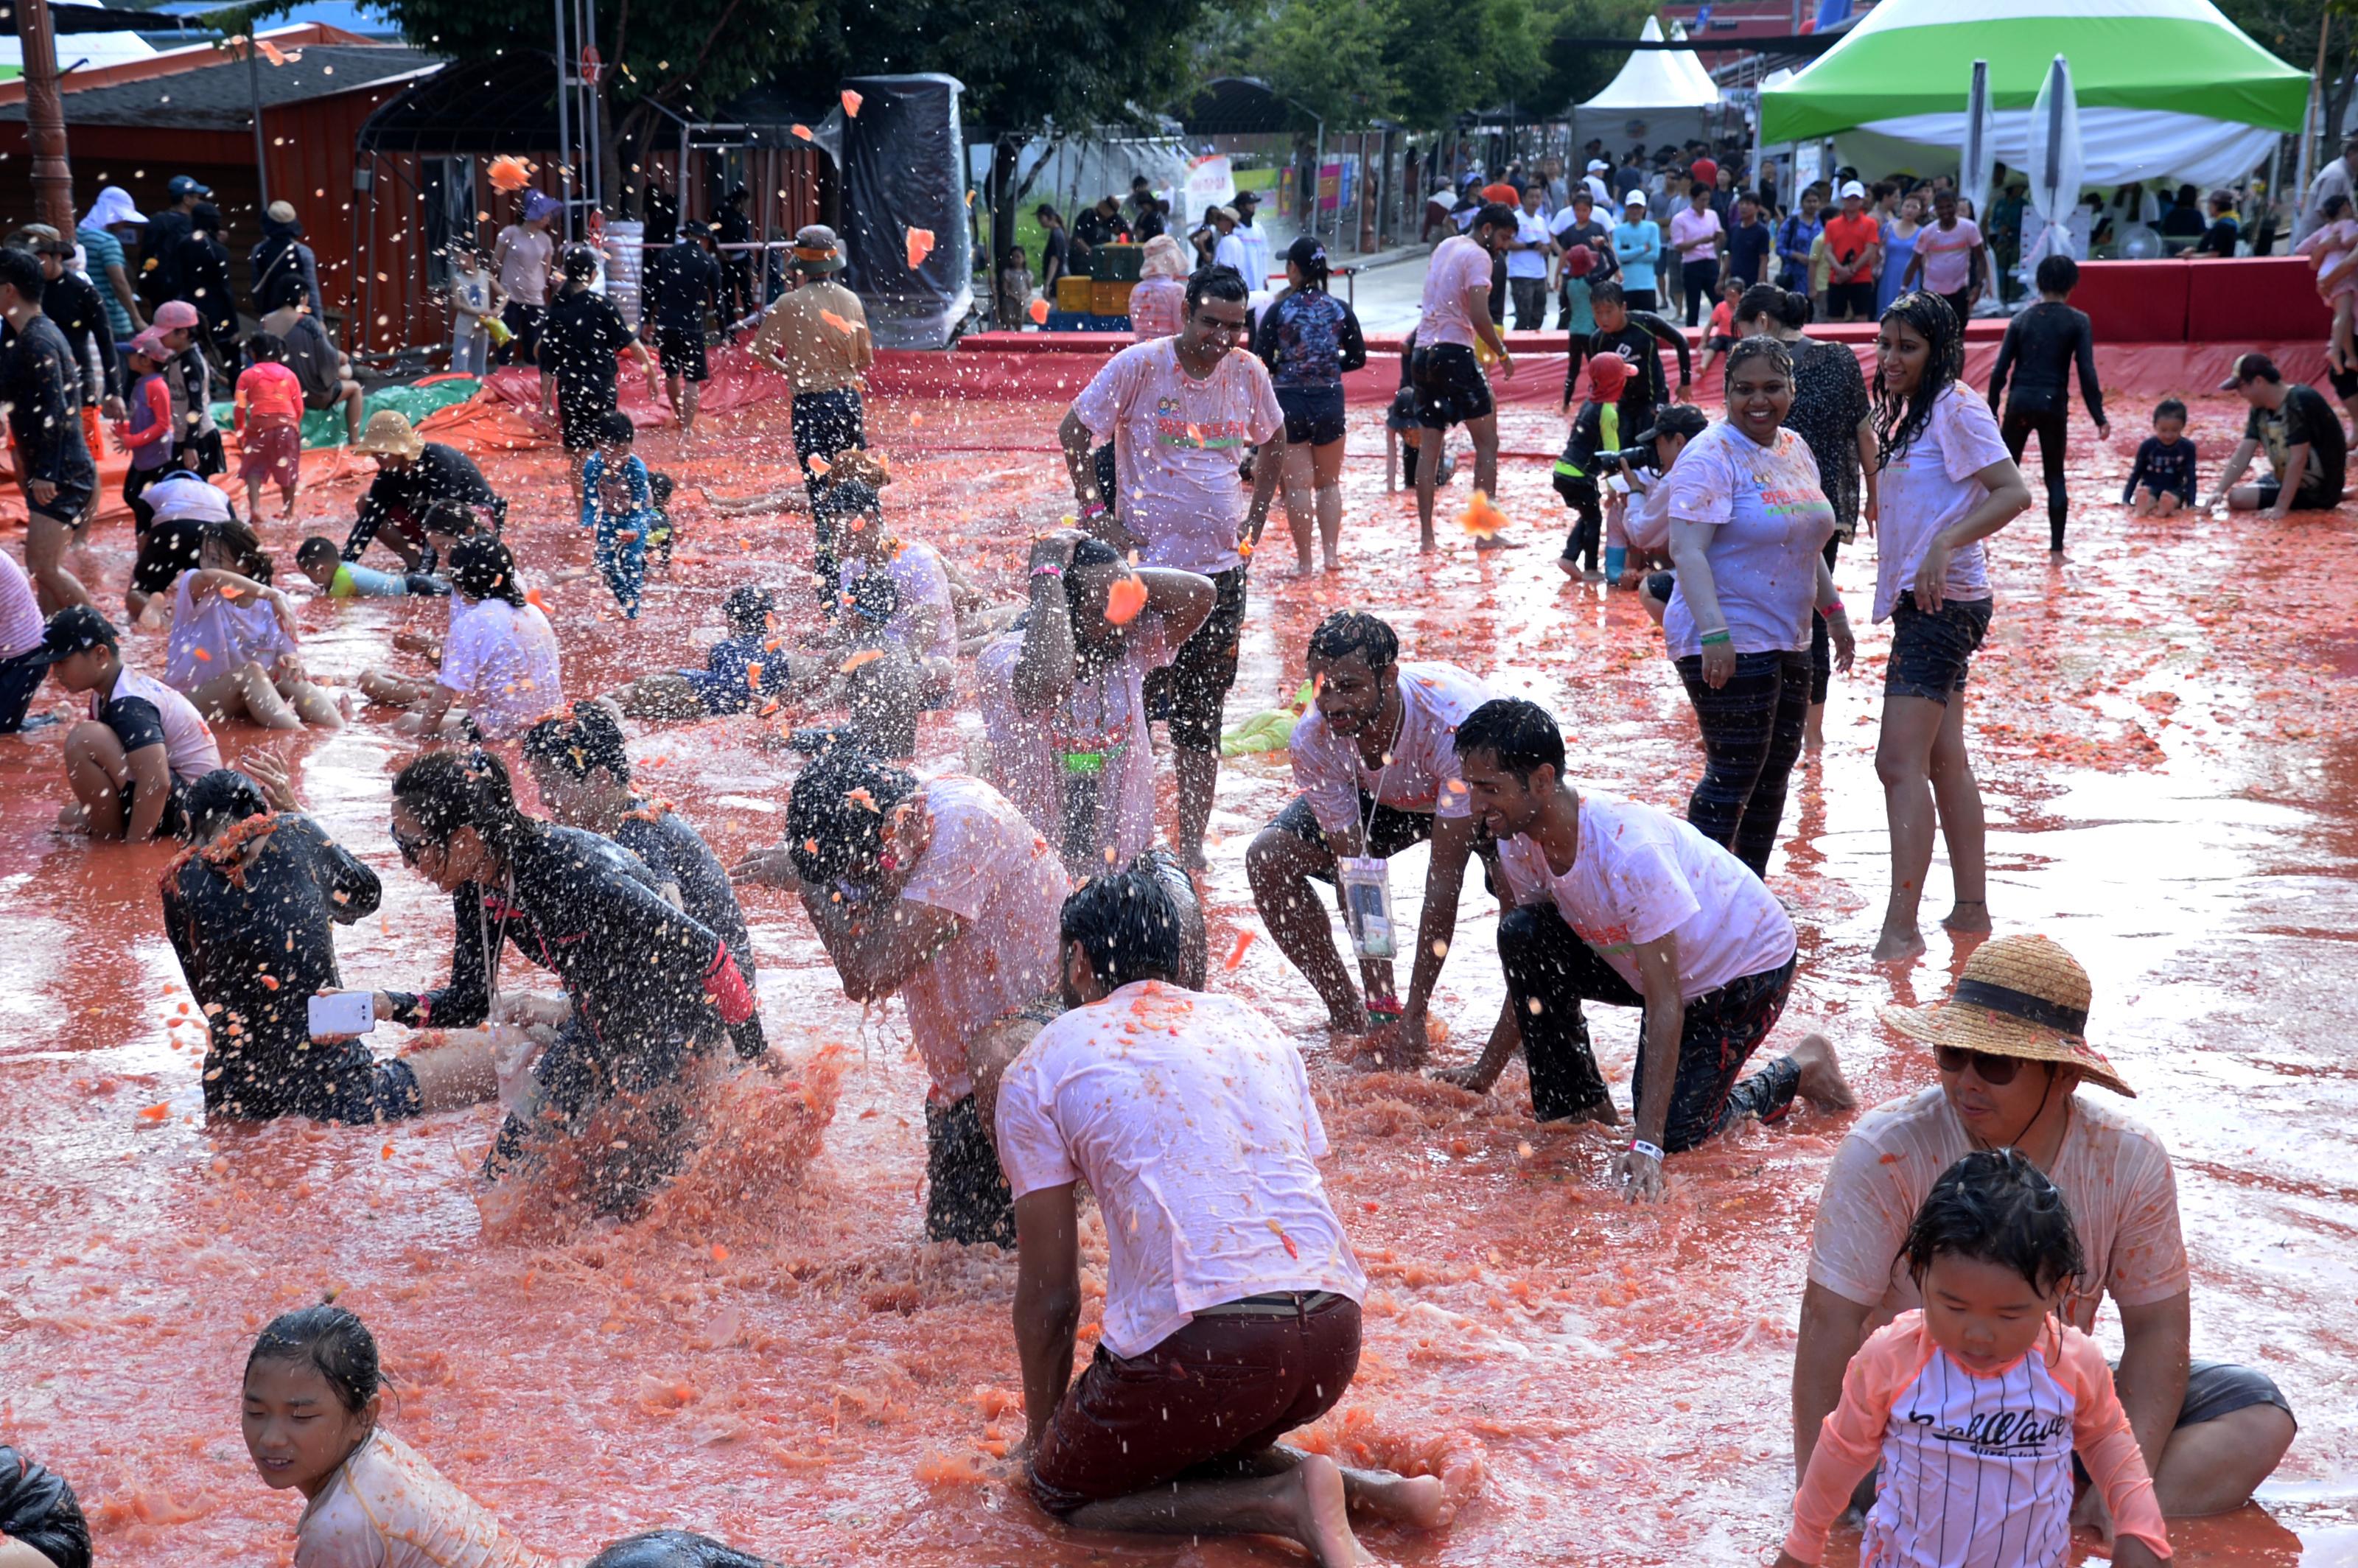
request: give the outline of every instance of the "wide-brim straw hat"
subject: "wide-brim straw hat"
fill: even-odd
[[[421,455],[426,444],[406,417],[397,410],[382,409],[371,415],[360,438],[352,444],[351,450],[360,455],[387,455],[413,460]]]
[[[1887,1024],[1907,1035],[1937,1045],[2073,1067],[2083,1079],[2133,1098],[2136,1093],[2084,1036],[2093,988],[2083,968],[2060,944],[2041,935],[2006,935],[1985,942],[1969,960],[1947,1000],[1918,1008],[1886,1007],[1878,1014]]]

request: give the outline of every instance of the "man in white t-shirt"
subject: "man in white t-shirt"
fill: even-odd
[[[2064,1322],[2091,1333],[2104,1295],[2117,1307],[2124,1343],[2114,1380],[2164,1513],[2181,1517],[2240,1508],[2282,1458],[2297,1430],[2288,1400],[2263,1371],[2222,1362],[2190,1361],[2190,1282],[2170,1160],[2158,1135],[2109,1101],[2075,1093],[2085,1083],[2132,1098],[2134,1091],[2084,1036],[2093,988],[2083,968],[2059,945],[2042,936],[2002,935],[1976,948],[1945,1004],[1882,1014],[1896,1029],[1934,1045],[1939,1084],[1865,1112],[1837,1150],[1818,1203],[1791,1385],[1797,1476],[1805,1471],[1824,1419],[1836,1408],[1847,1365],[1866,1336],[1923,1301],[1900,1253],[1915,1215],[1941,1174],[1973,1150],[2017,1149],[2050,1177],[2068,1206],[2087,1269],[2056,1308]],[[2092,1487],[2074,1521],[2098,1525],[2103,1509]]]
[[[1511,380],[1515,367],[1488,310],[1494,260],[1514,242],[1520,223],[1514,207],[1493,202],[1478,209],[1466,233],[1444,240],[1433,252],[1423,284],[1416,345],[1409,363],[1419,424],[1437,449],[1439,433],[1462,423],[1476,444],[1477,489],[1487,495],[1496,494],[1498,440],[1495,404],[1475,346],[1479,342],[1497,357],[1502,375]],[[1437,549],[1433,518],[1439,464],[1419,463],[1417,481],[1421,550]],[[1493,546],[1502,542],[1485,539],[1476,544]]]
[[[788,799],[784,845],[751,856],[732,871],[733,880],[795,890],[851,1000],[866,1002],[898,994],[906,1007],[910,1039],[932,1078],[926,1107],[929,1187],[926,1225],[929,1239],[1011,1246],[1016,1233],[1007,1188],[976,1114],[969,1050],[992,1026],[1028,1013],[1042,1021],[1055,1014],[1056,919],[1068,882],[1055,851],[1004,796],[979,779],[956,773],[927,781],[847,745],[826,751],[795,779]]]
[[[1214,611],[1148,684],[1149,707],[1167,712],[1178,787],[1178,823],[1173,845],[1189,870],[1204,869],[1203,843],[1217,781],[1225,700],[1234,680],[1247,598],[1246,557],[1260,540],[1283,462],[1286,424],[1266,366],[1244,348],[1248,310],[1244,281],[1214,268],[1189,279],[1180,333],[1134,345],[1115,355],[1074,403],[1058,430],[1084,527],[1142,565],[1193,572],[1211,579],[1217,591]],[[1114,492],[1109,495],[1090,443],[1110,438],[1115,461]],[[1257,449],[1249,501],[1238,467],[1250,449]]]
[[[59,827],[99,839],[119,838],[135,843],[186,833],[188,787],[222,763],[211,727],[186,697],[155,678],[124,668],[114,628],[92,606],[63,609],[48,621],[36,655],[48,661],[61,689],[89,696],[89,719],[74,724],[65,736],[64,762],[75,802],[59,812]]]
[[[1369,1033],[1368,1048],[1388,1064],[1413,1065],[1426,1054],[1426,1014],[1455,925],[1466,864],[1478,853],[1495,888],[1496,848],[1475,820],[1454,742],[1457,725],[1492,695],[1477,677],[1449,664],[1401,663],[1399,638],[1388,622],[1363,611],[1338,611],[1324,619],[1310,636],[1305,669],[1314,692],[1312,707],[1293,727],[1289,750],[1299,795],[1254,840],[1246,858],[1257,905],[1277,946],[1299,968],[1329,1009],[1329,1028],[1345,1034]],[[1409,938],[1390,915],[1389,882],[1372,886],[1367,874],[1415,843],[1432,844],[1406,1001],[1395,997],[1393,956]],[[1365,989],[1365,1004],[1337,949],[1314,880],[1337,887]],[[1337,881],[1343,868],[1356,860],[1358,874]]]
[[[1443,1076],[1464,1087],[1485,1090],[1520,1044],[1538,1119],[1618,1121],[1589,1044],[1583,1001],[1642,1008],[1641,1044],[1632,1079],[1634,1140],[1617,1162],[1617,1177],[1631,1201],[1662,1195],[1664,1156],[1693,1148],[1739,1119],[1780,1117],[1798,1093],[1824,1110],[1855,1104],[1829,1042],[1815,1033],[1750,1077],[1737,1076],[1777,1022],[1791,987],[1798,952],[1795,930],[1781,906],[1743,862],[1681,819],[1650,806],[1595,794],[1584,797],[1564,782],[1562,732],[1547,711],[1524,699],[1498,698],[1477,708],[1459,727],[1455,742],[1474,808],[1497,841],[1512,910],[1501,916],[1498,943],[1509,997],[1481,1060]]]
[[[31,582],[13,557],[0,551],[0,734],[12,734],[56,721],[48,715],[27,719],[29,705],[49,673],[52,661],[42,653],[46,628]]]
[[[1028,609],[1020,624],[988,643],[976,660],[979,704],[991,754],[990,780],[1059,850],[1071,875],[1081,881],[1125,865],[1152,846],[1154,837],[1154,772],[1144,683],[1209,615],[1217,595],[1209,579],[1196,573],[1157,568],[1130,568],[1109,545],[1074,530],[1059,530],[1034,544]]]
[[[1321,1417],[1341,1401],[1357,1366],[1365,1280],[1317,1171],[1327,1146],[1301,1056],[1271,1022],[1241,1000],[1177,987],[1179,911],[1157,878],[1135,871],[1090,882],[1064,903],[1059,921],[1059,982],[1069,1009],[1010,1061],[978,1061],[978,1092],[995,1108],[990,1128],[1014,1197],[1019,1268],[1011,1316],[1025,1384],[1027,1478],[1039,1506],[1081,1530],[1168,1534],[1281,1533],[1331,1568],[1367,1562],[1350,1530],[1351,1509],[1427,1529],[1442,1523],[1444,1498],[1438,1479],[1339,1469],[1331,1459],[1276,1446],[1283,1433]],[[1077,1185],[1091,1188],[1109,1247],[1100,1344],[1077,1381],[1071,1371],[1082,1303]],[[1201,1478],[1212,1465],[1236,1478]]]
[[[1541,208],[1543,190],[1535,181],[1524,189],[1516,215],[1516,232],[1508,248],[1507,264],[1509,293],[1514,313],[1514,329],[1519,331],[1537,331],[1545,326],[1548,273],[1554,248],[1552,226]]]

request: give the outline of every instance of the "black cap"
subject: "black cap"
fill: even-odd
[[[1237,206],[1240,206],[1249,203],[1257,205],[1261,199],[1256,189],[1244,189],[1237,192],[1231,204]]]
[[[99,611],[90,605],[75,605],[60,611],[48,620],[38,650],[43,663],[53,664],[69,656],[101,646],[114,652],[120,647],[115,630]]]
[[[1699,407],[1680,404],[1664,406],[1656,412],[1651,426],[1635,438],[1636,443],[1646,444],[1666,436],[1675,436],[1692,439],[1709,428],[1710,419]]]
[[[1286,261],[1308,272],[1316,269],[1324,270],[1328,265],[1328,258],[1323,243],[1314,235],[1304,234],[1297,237],[1290,245],[1286,254]]]

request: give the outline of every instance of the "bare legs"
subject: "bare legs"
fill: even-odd
[[[35,584],[39,609],[45,617],[73,605],[87,605],[92,602],[86,589],[76,576],[64,566],[63,556],[72,534],[71,524],[34,510],[28,512],[25,548],[27,572]]]
[[[243,717],[266,729],[287,730],[308,725],[329,729],[342,729],[343,716],[325,692],[306,677],[298,665],[283,661],[275,672],[252,660],[190,690],[188,697],[210,720],[218,723]]]
[[[1370,1023],[1358,987],[1352,980],[1336,942],[1328,909],[1311,881],[1314,871],[1333,869],[1323,849],[1274,825],[1263,828],[1249,847],[1246,864],[1256,903],[1273,941],[1306,979],[1329,1010],[1329,1027],[1340,1033],[1365,1034]]]
[[[692,436],[698,408],[700,383],[676,375],[666,378],[666,391],[684,436]]]
[[[1204,845],[1216,791],[1220,755],[1217,749],[1204,750],[1174,746],[1177,814],[1177,848],[1184,867],[1192,871],[1207,869]]]
[[[1344,1469],[1327,1456],[1274,1447],[1261,1460],[1265,1475],[1231,1480],[1181,1481],[1165,1487],[1087,1505],[1066,1521],[1076,1529],[1139,1533],[1209,1535],[1263,1534],[1292,1540],[1307,1550],[1321,1568],[1347,1568],[1374,1561],[1352,1535],[1348,1514],[1356,1508],[1390,1521],[1428,1529],[1440,1524],[1445,1504],[1439,1479]]]
[[[1433,522],[1434,499],[1439,474],[1439,455],[1446,431],[1427,429],[1422,434],[1420,451],[1417,476],[1417,490],[1421,551],[1430,552],[1437,548]],[[1476,487],[1495,499],[1499,443],[1496,416],[1494,412],[1466,420],[1465,427],[1476,444]]]
[[[75,723],[64,739],[63,754],[68,782],[76,802],[60,814],[59,827],[85,831],[94,839],[121,838],[128,820],[123,795],[130,781],[128,762],[120,740],[109,727],[95,720]]]
[[[2177,1429],[2167,1442],[2155,1480],[2156,1498],[2167,1516],[2186,1517],[2228,1512],[2248,1502],[2255,1487],[2268,1477],[2290,1445],[2297,1431],[2292,1417],[2274,1405],[2255,1403],[2216,1419]]]
[[[1892,859],[1892,885],[1883,927],[1871,957],[1877,961],[1907,958],[1925,950],[1918,926],[1919,907],[1930,866],[1936,817],[1949,849],[1956,903],[1942,924],[1955,932],[1985,932],[1991,928],[1986,904],[1985,832],[1982,803],[1964,746],[1963,694],[1953,694],[1948,704],[1906,696],[1887,696],[1876,765],[1886,792]]]
[[[1340,477],[1345,443],[1336,441],[1314,448],[1303,442],[1288,446],[1282,466],[1282,493],[1289,526],[1296,548],[1296,573],[1307,574],[1313,570],[1312,540],[1314,522],[1323,550],[1323,569],[1339,569],[1339,534],[1342,508]]]
[[[409,1066],[417,1082],[421,1114],[430,1114],[494,1099],[498,1092],[495,1054],[485,1031],[456,1031],[442,1043],[406,1053],[398,1058]]]
[[[609,695],[627,716],[638,719],[684,720],[709,716],[694,687],[677,672],[661,672],[643,676]]]

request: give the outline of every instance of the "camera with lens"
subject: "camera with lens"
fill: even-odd
[[[1627,470],[1652,470],[1657,465],[1657,454],[1651,443],[1617,449],[1598,452],[1594,460],[1598,473],[1608,475],[1622,472]]]

